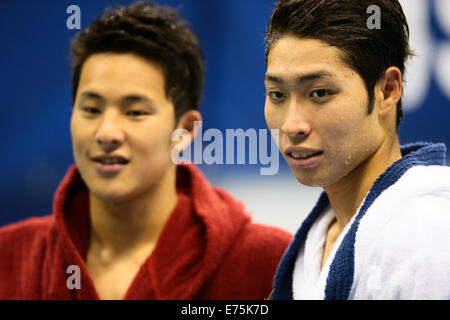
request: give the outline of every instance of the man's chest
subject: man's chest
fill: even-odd
[[[326,234],[325,242],[323,248],[323,253],[321,265],[321,269],[323,268],[338,238],[341,231],[338,229],[336,221],[334,221],[330,226]]]
[[[87,267],[95,286],[97,292],[101,299],[114,300],[123,299],[132,285],[137,276],[141,270],[142,266],[149,257],[152,250],[148,250],[138,254],[128,255],[117,259],[111,260],[106,263],[97,255],[92,254],[87,256]]]
[[[102,267],[90,265],[88,263],[88,268],[95,286],[96,290],[100,297],[100,299],[111,300],[118,300],[123,299],[128,290],[129,289],[139,270],[140,266],[124,263],[108,267]]]

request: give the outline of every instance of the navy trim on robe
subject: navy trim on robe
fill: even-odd
[[[354,274],[354,246],[356,233],[361,219],[379,195],[385,190],[396,182],[409,169],[415,166],[445,165],[446,148],[443,143],[431,143],[420,142],[403,145],[401,148],[402,158],[397,161],[382,174],[378,178],[369,192],[358,214],[337,251],[335,257],[330,266],[325,291],[325,300],[343,300],[348,298],[352,286]],[[310,228],[323,211],[329,204],[329,199],[324,191],[312,211],[304,221],[295,236],[284,255],[278,267],[274,280],[272,300],[293,300],[293,272],[298,252],[307,235]]]

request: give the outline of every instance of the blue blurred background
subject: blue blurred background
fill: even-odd
[[[78,0],[39,1],[1,0],[0,5],[0,38],[2,42],[0,54],[0,85],[1,91],[0,128],[3,139],[0,163],[0,199],[1,203],[0,226],[29,217],[51,213],[53,193],[68,168],[73,162],[69,125],[71,111],[70,90],[69,41],[79,31],[66,28],[67,6],[74,4],[81,8],[81,28],[88,26],[107,6],[130,3],[134,1]],[[189,22],[202,41],[207,67],[205,93],[202,106],[203,129],[217,128],[224,132],[226,128],[266,128],[263,112],[265,95],[263,79],[265,71],[264,54],[264,31],[275,0],[212,0],[162,0],[155,2],[176,7]],[[402,0],[411,30],[411,46],[419,54],[407,66],[408,70],[404,102],[405,116],[399,132],[402,143],[420,140],[450,143],[450,1],[446,0]],[[280,172],[273,176],[261,176],[258,165],[201,165],[201,169],[213,183],[225,187],[238,198],[244,200],[257,221],[282,227],[293,232],[313,205],[320,190],[300,186],[291,175],[283,160],[280,156]]]

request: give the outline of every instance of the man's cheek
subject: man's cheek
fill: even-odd
[[[280,117],[279,112],[278,113],[274,111],[272,107],[268,106],[265,106],[264,113],[266,122],[269,129],[280,129],[282,120]]]

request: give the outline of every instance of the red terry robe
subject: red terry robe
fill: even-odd
[[[244,206],[224,190],[211,186],[194,165],[179,165],[177,169],[177,184],[178,202],[162,231],[155,247],[136,275],[123,299],[264,299],[270,293],[276,268],[292,237],[289,233],[279,229],[254,223],[244,211]],[[89,242],[90,220],[88,190],[74,164],[69,170],[55,193],[52,215],[32,218],[0,228],[0,299],[100,299],[86,265],[86,259]],[[67,280],[73,273],[66,270],[71,264],[80,267],[81,289],[68,289]]]

